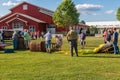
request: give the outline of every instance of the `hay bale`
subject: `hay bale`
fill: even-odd
[[[41,51],[41,42],[31,42],[30,45],[30,51]]]
[[[40,47],[41,45],[41,50],[42,52],[46,52],[46,50],[45,41],[41,41]]]

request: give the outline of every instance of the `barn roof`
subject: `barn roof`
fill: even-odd
[[[25,14],[19,13],[15,13],[11,15],[4,18],[0,20],[0,22],[2,22],[16,15],[19,16],[19,15],[32,20],[39,23],[47,23],[43,21],[33,17]]]
[[[27,3],[25,4],[29,4],[33,6],[38,8],[39,9],[43,9],[51,12],[54,13],[54,11],[48,9],[38,6],[35,5],[24,1],[23,2],[11,8],[10,10],[12,10],[17,7],[21,5]]]

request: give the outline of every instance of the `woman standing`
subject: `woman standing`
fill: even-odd
[[[84,49],[85,43],[86,35],[82,29],[80,36],[81,43],[80,43],[82,47],[82,49]]]

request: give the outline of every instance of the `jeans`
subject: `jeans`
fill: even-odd
[[[83,50],[84,47],[86,42],[84,41],[86,40],[81,40],[80,44],[81,44]]]
[[[117,45],[117,43],[113,43],[114,50],[114,54],[118,54],[119,53],[119,49]]]
[[[50,48],[51,46],[51,40],[47,40],[49,41],[46,41],[46,48]]]
[[[14,39],[13,41],[13,45],[14,49],[17,49],[18,47],[18,40]]]
[[[28,40],[24,40],[24,44],[26,49],[28,49]]]
[[[73,49],[75,49],[76,56],[78,56],[78,52],[77,45],[77,40],[76,39],[74,40],[70,40],[70,53],[72,57],[73,55]]]

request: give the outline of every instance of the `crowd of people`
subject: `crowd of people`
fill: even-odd
[[[118,54],[119,53],[118,40],[118,36],[119,38],[118,33],[116,30],[118,29],[114,28],[112,30],[108,29],[105,29],[103,36],[104,38],[104,43],[107,44],[111,44],[109,43],[113,44],[114,50],[114,54]]]
[[[27,30],[25,28],[24,32],[21,31],[17,32],[19,31],[14,31],[12,38],[13,40],[13,45],[14,49],[18,49],[18,41],[19,37],[22,37],[24,39],[24,43],[25,49],[28,49],[30,45],[29,46],[30,42],[30,39],[31,41],[32,37],[31,33]],[[70,53],[72,57],[73,55],[73,49],[75,49],[76,55],[77,57],[78,55],[78,47],[77,49],[78,41],[78,33],[71,27],[70,31],[68,32],[66,36],[67,40],[70,44]],[[46,52],[51,53],[51,44],[52,36],[51,31],[48,31],[46,34],[42,33],[41,34],[41,38],[44,38],[45,42],[46,50]],[[63,43],[63,39],[62,41],[63,36],[59,35],[56,34],[54,38],[56,39],[56,43],[55,41],[56,45],[55,46],[58,50],[62,50],[61,49]],[[81,34],[79,36],[81,41],[80,42],[82,50],[83,49],[85,45],[86,34],[85,34],[83,30],[81,30],[79,34]]]
[[[79,36],[81,41],[80,42],[82,50],[83,49],[85,45],[86,41],[85,43],[86,35],[86,34],[82,28],[79,34],[80,34],[78,37],[78,33],[72,28],[74,27],[71,27],[69,32],[68,32],[66,36],[67,40],[70,45],[70,55],[73,56],[73,50],[75,49],[76,56],[78,56],[78,47],[77,49],[78,41]],[[44,36],[46,43],[45,42],[46,46],[46,50],[49,54],[51,51],[50,46],[51,48],[51,43],[52,35],[50,31],[48,31]],[[56,47],[60,49],[58,50],[61,50],[62,44],[62,37],[59,35],[57,35],[55,36],[56,40]]]
[[[36,39],[43,38],[44,32],[41,32],[41,36],[38,30],[38,32],[31,32],[26,29],[23,30],[25,31],[14,31],[12,37],[13,43],[13,47],[15,50],[18,49],[19,43],[20,40],[18,39],[23,38],[24,42],[23,40],[23,45],[25,49],[29,49],[30,45],[30,40],[35,40]]]
[[[42,37],[45,38],[46,51],[46,52],[51,53],[51,44],[52,36],[51,31],[49,31]],[[62,44],[62,36],[60,35],[55,35],[56,40],[55,44],[56,43],[55,47],[59,50],[61,50]]]
[[[31,35],[31,33],[26,29],[23,31],[14,31],[13,36],[12,34],[13,46],[14,50],[17,50],[19,47],[18,48],[19,44],[21,45],[19,41],[21,41],[18,39],[23,38],[24,42],[23,41],[24,44],[22,45],[26,48],[24,49],[29,49],[30,45],[30,40],[33,39],[33,35]],[[39,38],[41,38],[45,40],[46,52],[51,53],[51,45],[52,35],[50,31],[48,31],[45,35],[44,32],[41,32],[41,34]],[[58,50],[61,50],[62,42],[62,37],[59,35],[55,35],[56,41],[55,43],[57,44],[55,45]],[[34,39],[38,39],[38,36],[34,36]]]
[[[73,54],[74,50],[73,52],[74,49],[77,57],[78,55],[78,43],[79,45],[78,40],[80,37],[80,41],[81,49],[84,49],[86,43],[85,38],[86,40],[86,32],[85,34],[84,29],[81,29],[79,33],[79,35],[73,28],[72,26],[69,31],[68,31],[66,36],[67,40],[70,45],[70,54],[71,56],[75,55]],[[111,29],[113,30],[109,29],[105,29],[103,36],[104,40],[104,43],[107,44],[113,44],[114,50],[114,54],[118,54],[119,53],[118,40],[118,31],[117,33],[116,28]],[[24,43],[25,49],[29,49],[30,43],[31,38],[32,40],[32,36],[30,32],[26,29],[23,31],[14,31],[13,35],[12,36],[13,43],[13,47],[15,50],[18,49],[18,41],[20,40],[18,40],[21,36],[24,40]],[[41,32],[41,38],[44,38],[45,40],[46,52],[51,53],[51,44],[52,36],[51,31],[48,31],[45,35],[44,32]],[[62,50],[61,49],[63,42],[62,38],[63,36],[55,34],[57,35],[55,35],[56,41],[56,46],[55,46],[58,50]],[[2,34],[0,32],[0,40],[3,40]],[[36,35],[34,37],[36,40],[38,37],[37,32]]]
[[[24,44],[23,44],[25,47],[25,49],[29,49],[30,39],[31,39],[30,36],[30,31],[29,33],[27,29],[25,29],[24,32],[20,31],[14,31],[13,35],[12,36],[13,43],[13,47],[15,50],[18,49],[19,41],[20,38],[23,38],[24,42]]]

